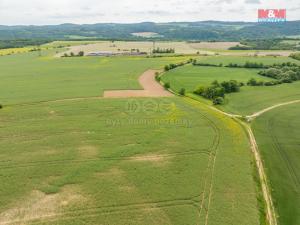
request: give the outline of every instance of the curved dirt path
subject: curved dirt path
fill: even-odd
[[[255,118],[269,111],[278,107],[279,107],[292,104],[299,103],[300,101],[300,100],[296,100],[287,102],[283,103],[280,103],[264,109],[260,111],[253,113],[252,115],[246,116],[247,120],[250,121],[254,120]]]
[[[143,90],[118,90],[104,91],[103,97],[106,98],[121,98],[142,97],[169,97],[173,96],[173,94],[163,88],[155,79],[155,73],[160,71],[154,70],[148,70],[142,74],[139,78],[139,82],[140,84],[143,88]]]

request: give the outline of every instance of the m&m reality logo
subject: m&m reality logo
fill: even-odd
[[[286,9],[259,9],[258,12],[258,22],[285,22],[286,20]]]

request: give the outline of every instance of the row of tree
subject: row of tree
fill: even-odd
[[[238,82],[235,80],[231,80],[229,81],[224,81],[220,83],[217,81],[212,82],[212,84],[208,86],[201,86],[197,88],[194,92],[196,94],[208,99],[212,100],[214,104],[221,104],[224,102],[225,94],[229,93],[238,92],[240,91],[240,86],[243,86],[243,84]]]
[[[84,56],[85,53],[83,51],[79,51],[78,54],[74,54],[72,51],[70,54],[64,53],[63,57],[80,57]]]
[[[193,62],[194,60],[192,59],[187,60],[189,61],[182,62],[175,64],[174,63],[167,65],[164,66],[164,71],[166,71],[166,72],[170,70],[174,69],[178,67],[180,67]]]
[[[298,60],[300,60],[300,53],[299,52],[297,53],[293,53],[289,56],[292,58]]]
[[[272,78],[278,81],[277,84],[284,83],[291,83],[295,81],[300,80],[300,66],[296,65],[292,65],[288,66],[286,64],[282,65],[278,65],[258,72],[259,75]]]
[[[173,48],[164,48],[166,49],[162,48],[155,48],[157,49],[153,49],[152,53],[154,54],[159,53],[159,54],[166,53],[175,53],[175,49]]]

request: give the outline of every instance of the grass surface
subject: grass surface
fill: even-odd
[[[227,103],[220,108],[226,111],[236,113],[243,115],[249,115],[268,107],[277,104],[300,99],[300,81],[289,84],[284,84],[275,86],[267,87],[243,87],[239,93],[235,93],[227,95]]]
[[[89,96],[101,96],[104,89],[140,88],[136,78],[147,68],[158,68],[170,62],[181,61],[185,58],[158,58],[154,59],[135,57],[89,58],[54,58],[44,52],[42,57],[38,57],[36,53],[0,57],[1,75],[1,102],[5,106],[0,111],[0,157],[0,222],[11,224],[85,224],[163,224],[254,225],[259,224],[259,217],[256,188],[252,175],[252,158],[246,135],[236,122],[208,109],[197,102],[176,97],[172,98],[114,100],[110,99],[87,100],[36,103],[41,101]]]
[[[112,100],[90,100],[71,102],[49,103],[27,106],[17,106],[7,107],[0,111],[1,125],[0,134],[1,138],[0,187],[1,191],[0,206],[0,221],[15,221],[19,223],[26,218],[28,223],[35,221],[34,224],[148,224],[204,224],[206,220],[210,225],[219,224],[253,225],[258,223],[259,218],[258,214],[255,187],[252,176],[251,155],[245,134],[241,128],[232,120],[210,111],[194,102],[183,102],[181,98],[166,99]],[[154,112],[152,107],[148,108],[149,104],[160,106]],[[129,106],[138,105],[137,110]]]
[[[253,124],[254,133],[257,139],[259,148],[263,158],[267,173],[272,189],[272,193],[276,208],[279,215],[279,223],[282,225],[300,224],[300,162],[300,154],[299,149],[300,141],[300,135],[299,131],[300,125],[300,118],[299,120],[300,108],[298,104],[280,107],[269,112],[256,119]]]
[[[248,86],[241,87],[240,92],[236,93],[227,94],[225,104],[218,107],[222,110],[236,114],[245,115],[249,115],[258,111],[276,104],[300,99],[300,82],[295,82],[291,84],[284,84],[273,86],[252,87]],[[266,81],[271,79],[256,74],[260,70],[253,69],[237,68],[215,67],[211,67],[193,66],[190,65],[178,68],[166,73],[161,77],[164,82],[170,82],[172,89],[178,92],[181,88],[185,88],[187,92],[192,92],[199,86],[204,85],[208,85],[215,80],[220,81],[234,79],[238,81],[246,83],[251,78]],[[214,57],[205,57],[207,63],[223,63],[227,62],[240,63],[242,64],[247,61],[252,61],[272,64],[280,61],[283,62],[293,60],[286,57],[279,58],[269,57],[245,57],[248,59],[243,59],[243,57],[221,56],[216,56]],[[199,61],[203,62],[201,57]],[[260,59],[259,62],[255,60]]]
[[[253,62],[262,63],[265,65],[271,65],[275,63],[291,62],[294,63],[300,64],[300,62],[291,58],[285,57],[261,56],[257,57],[249,56],[207,56],[205,57],[200,57],[198,61],[202,63],[209,63],[219,65],[221,62],[223,65],[227,65],[230,63],[235,63],[239,65],[242,65],[246,63],[244,62]],[[272,54],[271,51],[270,54]]]
[[[259,70],[253,69],[234,68],[218,67],[197,66],[187,65],[189,66],[180,67],[176,69],[172,70],[168,72],[161,77],[164,82],[170,82],[171,88],[177,91],[184,87],[188,92],[193,92],[198,86],[202,85],[206,86],[211,84],[212,82],[216,80],[220,82],[224,81],[235,80],[246,83],[250,78],[254,78],[258,80],[267,81],[272,79],[260,76],[257,74]]]
[[[37,52],[7,56],[2,57],[0,61],[1,72],[0,75],[1,82],[0,83],[0,104],[11,104],[52,100],[58,99],[95,96],[102,96],[104,90],[123,89],[141,89],[137,78],[146,70],[151,68],[156,69],[160,69],[166,64],[179,62],[187,60],[187,57],[170,57],[156,58],[134,57],[113,57],[109,58],[99,57],[67,58],[55,58],[48,54],[48,52],[43,52],[43,56],[39,57]]]

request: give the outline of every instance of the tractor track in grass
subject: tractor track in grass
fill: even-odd
[[[201,221],[202,211],[205,210],[205,212],[203,224],[208,224],[209,210],[211,200],[213,183],[213,178],[215,165],[217,154],[218,149],[220,142],[220,130],[213,120],[212,120],[203,114],[200,109],[197,108],[190,103],[195,103],[199,104],[199,102],[195,100],[186,98],[186,102],[188,102],[191,106],[193,111],[198,113],[204,118],[209,121],[216,135],[213,142],[213,147],[211,152],[209,156],[209,159],[206,170],[204,174],[205,179],[203,192],[202,197],[200,201],[200,207],[198,213],[198,219],[196,224],[201,224],[200,221]],[[208,201],[206,205],[205,204],[205,200],[208,199]]]
[[[0,169],[9,169],[24,168],[38,166],[55,166],[61,164],[70,163],[70,164],[95,162],[102,161],[130,161],[134,159],[134,157],[139,157],[139,153],[137,155],[125,157],[102,157],[94,158],[79,160],[71,159],[59,160],[39,161],[35,161],[24,163],[13,163],[5,165],[0,165]],[[174,153],[167,153],[161,154],[157,153],[160,157],[165,158],[174,157],[178,157],[192,156],[199,155],[203,154],[210,155],[210,149],[200,149],[202,150],[197,150],[189,151]],[[12,161],[8,161],[6,162],[10,162]]]
[[[148,201],[132,203],[115,205],[99,206],[90,207],[82,209],[75,209],[62,212],[53,213],[49,215],[36,219],[13,220],[4,222],[0,222],[0,225],[22,224],[25,223],[36,224],[40,224],[42,219],[42,222],[54,222],[58,220],[60,221],[64,220],[81,219],[85,218],[96,217],[100,215],[106,215],[121,214],[138,211],[152,210],[159,209],[175,207],[180,207],[178,206],[186,207],[186,206],[194,208],[198,208],[197,201],[195,199],[199,198],[201,194],[200,195],[187,198],[170,199],[158,201]]]
[[[281,145],[276,135],[271,131],[274,131],[274,119],[272,116],[267,122],[267,126],[268,132],[272,140],[273,145],[280,157],[284,162],[284,163],[295,186],[296,191],[299,187],[300,182],[295,169],[293,166],[293,163],[290,162],[290,159],[286,152],[283,150]]]

